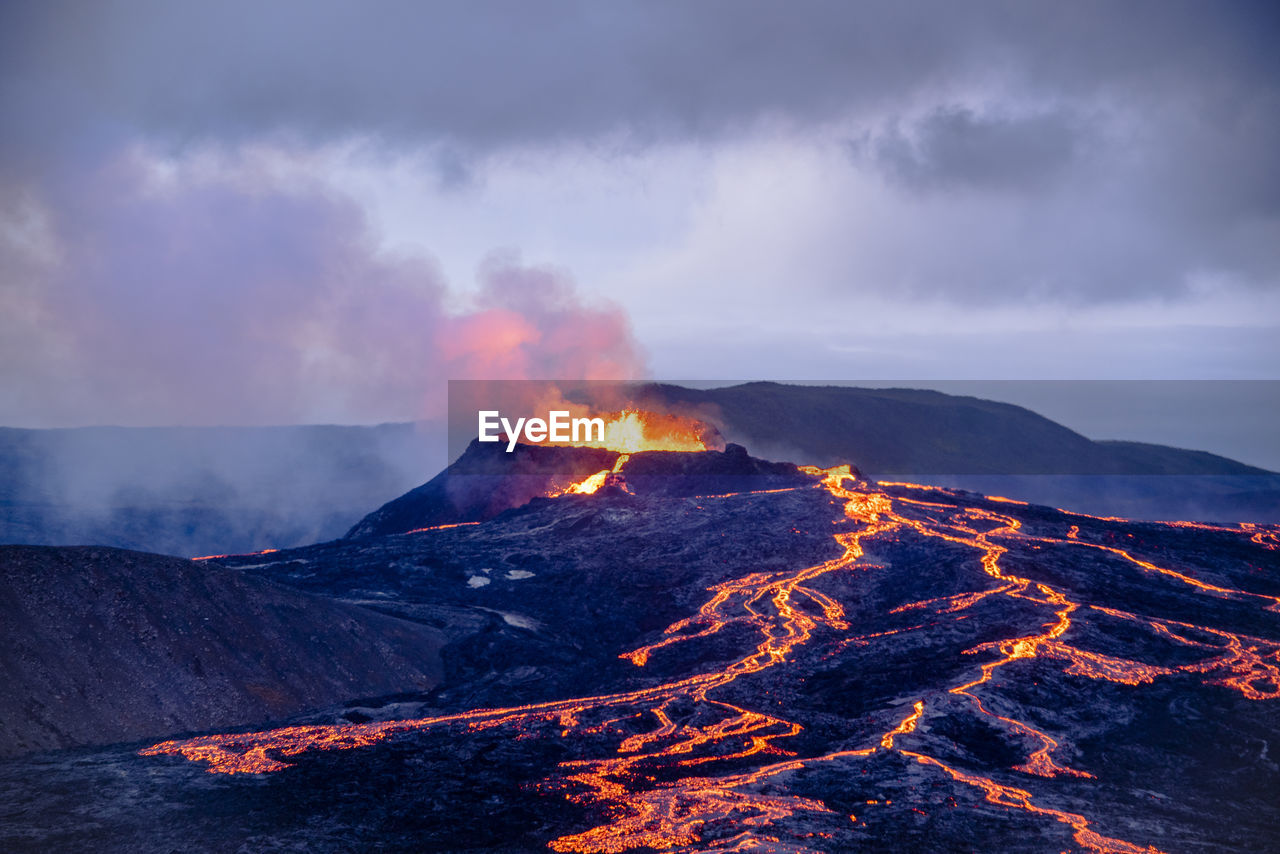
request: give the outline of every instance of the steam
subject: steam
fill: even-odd
[[[563,271],[524,264],[515,252],[495,254],[482,263],[474,293],[452,291],[431,258],[397,255],[379,246],[361,208],[322,184],[274,172],[270,164],[246,158],[230,169],[166,164],[132,150],[11,205],[4,220],[7,286],[0,293],[0,332],[5,412],[20,413],[30,426],[84,424],[254,424],[335,421],[348,423],[442,417],[445,379],[630,378],[644,374],[644,360],[621,308],[584,299]]]
[[[585,298],[564,271],[525,264],[515,252],[494,253],[483,262],[471,292],[449,287],[431,258],[399,255],[380,246],[360,206],[325,185],[253,153],[217,158],[166,160],[142,149],[127,149],[0,199],[0,408],[15,426],[131,425],[247,425],[416,421],[416,428],[152,431],[2,431],[0,469],[7,472],[0,541],[109,544],[189,555],[299,544],[339,535],[366,513],[434,475],[448,462],[444,426],[447,379],[625,379],[644,375],[644,360],[622,309]]]

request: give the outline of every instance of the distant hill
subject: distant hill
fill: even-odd
[[[682,409],[715,424],[728,440],[745,444],[754,454],[768,458],[803,460],[825,466],[849,462],[878,479],[923,482],[1096,514],[1145,519],[1193,519],[1205,521],[1280,522],[1280,475],[1211,453],[1137,442],[1092,440],[1025,408],[1009,404],[928,390],[786,385],[760,382],[705,390],[668,385],[643,386],[639,395],[649,406]]]
[[[0,756],[35,750],[120,742],[203,729],[257,724],[349,699],[431,688],[441,679],[441,635],[434,629],[274,585],[241,572],[174,558],[113,549],[0,546]]]
[[[873,476],[915,475],[1267,475],[1271,472],[1209,453],[1134,442],[1094,441],[1021,406],[921,389],[877,389],[836,386],[807,386],[757,382],[728,387],[700,390],[671,385],[642,386],[640,398],[652,406],[691,410],[713,421],[728,440],[745,444],[756,456],[799,460],[824,466],[848,461]]]
[[[404,533],[414,529],[491,518],[504,510],[524,505],[535,497],[544,495],[555,480],[569,482],[613,466],[618,455],[612,451],[590,448],[566,448],[520,445],[509,455],[498,445],[483,445],[474,440],[461,457],[429,481],[386,503],[357,522],[345,535],[346,539]]]

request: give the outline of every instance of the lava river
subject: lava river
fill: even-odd
[[[576,756],[537,787],[549,797],[566,797],[595,817],[595,825],[551,839],[550,849],[568,852],[619,852],[640,849],[695,851],[827,851],[853,847],[857,831],[884,802],[866,797],[857,810],[792,786],[798,775],[829,771],[855,778],[874,764],[919,785],[914,812],[979,808],[1059,829],[1080,851],[1157,852],[1151,840],[1118,833],[1087,808],[1067,808],[1050,786],[1067,787],[1085,805],[1099,774],[1066,735],[1023,713],[1004,693],[1015,677],[1028,685],[1105,683],[1120,692],[1140,692],[1167,679],[1265,704],[1280,696],[1280,596],[1241,587],[1195,561],[1165,559],[1126,534],[1123,520],[1107,520],[909,484],[867,484],[842,468],[805,468],[813,483],[796,490],[823,490],[839,510],[829,522],[835,546],[828,560],[796,569],[751,569],[712,586],[700,608],[622,656],[642,675],[682,648],[716,642],[736,644],[737,656],[631,690],[417,719],[306,726],[167,741],[140,751],[147,756],[178,754],[220,774],[269,774],[289,768],[291,758],[307,752],[356,749],[429,728],[451,728],[462,734],[497,729],[519,738],[564,739],[578,744]],[[825,736],[824,750],[811,750],[814,714],[792,714],[788,703],[752,686],[797,684],[850,650],[901,648],[927,632],[958,632],[982,622],[982,636],[947,657],[944,682],[924,687],[904,676],[900,696],[865,715],[852,731]],[[855,576],[871,581],[925,570],[908,556],[947,562],[951,587],[928,599],[900,601],[873,615],[837,581]],[[1259,584],[1275,584],[1277,529],[1266,526],[1203,526],[1169,522],[1170,535],[1207,534],[1238,549],[1259,573]],[[1000,768],[978,767],[946,744],[957,722],[995,736],[1018,755]],[[1134,598],[1111,595],[1116,584],[1151,590],[1150,607],[1133,607]],[[1216,623],[1200,624],[1188,600],[1212,604]],[[1102,641],[1115,636],[1132,637],[1132,655],[1118,655]],[[1045,569],[1073,562],[1095,568],[1077,578]],[[986,618],[997,602],[1021,617]],[[698,502],[733,501],[735,496],[705,496]],[[604,472],[580,491],[591,492],[604,481]]]

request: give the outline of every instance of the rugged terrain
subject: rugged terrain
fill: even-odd
[[[595,448],[518,445],[510,455],[497,446],[473,441],[461,457],[429,482],[384,505],[357,523],[346,535],[347,539],[401,533],[438,524],[481,521],[562,490],[574,482],[599,471],[613,469],[624,455],[616,451]],[[645,452],[625,459],[627,488],[632,494],[659,495],[715,494],[796,486],[808,478],[793,464],[753,459],[743,446],[730,443],[724,450],[695,453],[660,451]]]
[[[39,749],[110,743],[218,727],[259,724],[353,697],[432,688],[440,681],[442,635],[432,629],[273,584],[261,578],[176,558],[98,547],[2,547],[0,554],[0,756]]]
[[[0,764],[1,846],[17,850],[169,850],[592,851],[1273,851],[1280,823],[1280,566],[1275,526],[1141,523],[1075,514],[957,491],[861,481],[851,470],[806,470],[791,484],[727,490],[721,480],[699,480],[702,454],[672,465],[640,453],[595,494],[539,498],[484,519],[444,521],[407,533],[364,536],[301,549],[213,561],[321,597],[423,623],[447,634],[444,683],[433,691],[349,703],[264,729],[27,757]],[[664,471],[666,488],[628,492],[627,473]]]

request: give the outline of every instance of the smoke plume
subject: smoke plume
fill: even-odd
[[[431,258],[400,256],[379,246],[361,208],[318,182],[276,174],[269,165],[247,158],[232,168],[168,167],[135,150],[78,170],[75,179],[50,183],[9,204],[3,236],[5,287],[0,293],[0,350],[6,411],[23,413],[29,426],[90,424],[250,424],[327,421],[362,422],[442,416],[445,379],[628,378],[644,374],[644,360],[621,308],[584,299],[564,272],[523,264],[515,252],[494,254],[481,265],[476,288],[467,293],[449,287]]]

